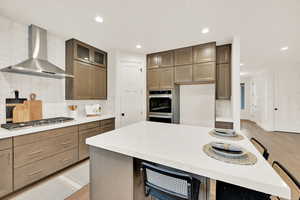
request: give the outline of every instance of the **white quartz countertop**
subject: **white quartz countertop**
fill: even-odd
[[[78,118],[72,121],[61,123],[35,127],[29,127],[13,130],[9,130],[2,128],[0,128],[0,139],[2,139],[17,136],[24,135],[32,133],[44,131],[53,129],[66,127],[81,124],[96,121],[112,118],[115,116],[111,114],[104,114],[96,117],[84,117]]]
[[[144,121],[93,137],[87,139],[86,142],[89,145],[137,158],[168,166],[198,175],[230,183],[258,191],[290,199],[290,189],[285,183],[277,174],[270,165],[255,148],[246,137],[241,141],[230,141],[230,143],[238,144],[257,156],[258,162],[254,165],[236,165],[223,162],[210,158],[203,152],[202,147],[207,144],[213,141],[218,141],[229,142],[229,141],[215,138],[209,135],[210,128],[172,124],[168,124]]]

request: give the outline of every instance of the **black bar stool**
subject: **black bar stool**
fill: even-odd
[[[180,172],[176,170],[172,170],[168,168],[161,166],[154,165],[144,162],[143,161],[142,166],[144,179],[145,191],[145,195],[148,196],[150,195],[158,200],[198,200],[200,181],[187,173]]]
[[[291,190],[291,200],[300,200],[300,184],[298,180],[282,165],[279,162],[275,161],[274,161],[272,165],[272,166],[278,174],[286,183],[290,188]],[[277,200],[284,200],[278,197],[272,197],[272,199]]]
[[[216,188],[216,200],[270,200],[270,195],[256,191],[246,188],[234,185],[220,181],[217,181]]]
[[[254,138],[251,138],[250,140],[251,142],[256,148],[263,156],[267,161],[269,157],[269,154],[265,146],[260,143],[259,141]]]

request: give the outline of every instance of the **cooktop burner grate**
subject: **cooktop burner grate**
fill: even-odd
[[[62,123],[74,120],[73,118],[63,117],[58,117],[54,118],[51,118],[39,120],[32,121],[19,123],[12,123],[2,124],[1,127],[10,130],[17,129],[27,127],[33,127],[47,125],[53,124]]]

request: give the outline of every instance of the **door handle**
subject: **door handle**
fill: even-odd
[[[274,108],[275,111],[279,110],[277,109],[279,108]]]
[[[125,116],[125,113],[121,113],[121,116]]]

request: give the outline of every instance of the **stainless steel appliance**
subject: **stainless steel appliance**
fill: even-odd
[[[41,28],[34,25],[29,25],[29,35],[28,50],[29,58],[23,62],[1,69],[1,71],[6,72],[18,73],[25,74],[47,77],[59,79],[67,77],[74,77],[74,76],[65,72],[65,71],[48,61],[47,54],[47,31]]]
[[[70,121],[74,120],[72,119],[74,118],[62,117],[58,117],[56,118],[51,118],[40,120],[31,121],[27,122],[17,123],[12,123],[2,124],[1,127],[6,129],[11,130],[23,128],[28,127],[34,127],[38,126],[49,125],[53,124],[62,123]]]
[[[176,88],[172,90],[150,91],[149,90],[148,103],[148,120],[151,121],[159,122],[172,123],[179,123],[179,97],[178,99],[179,93],[179,88]]]

